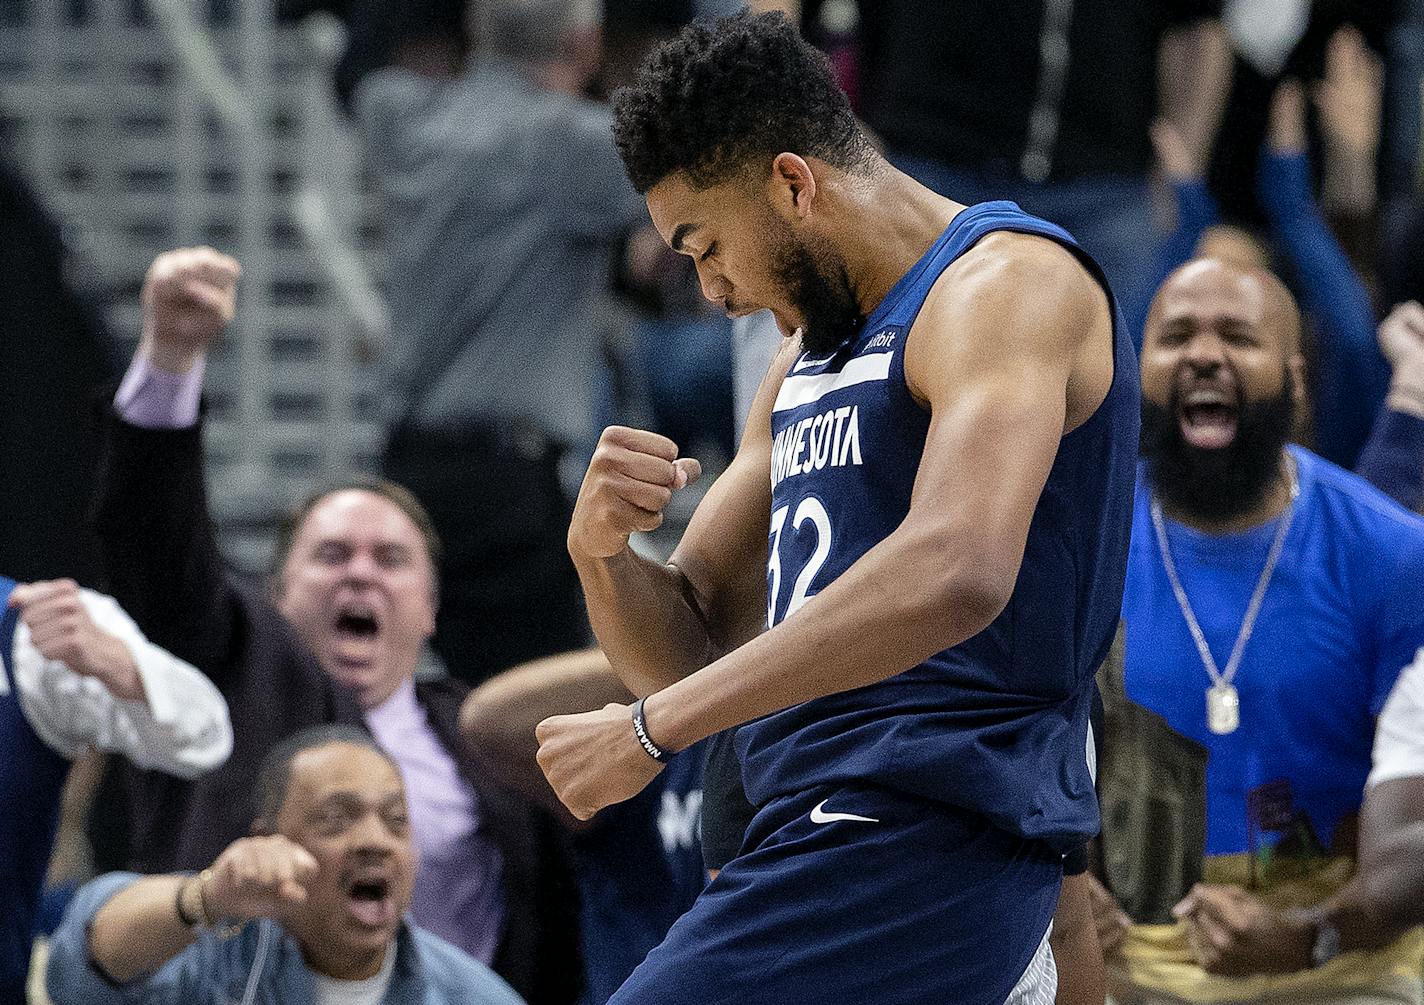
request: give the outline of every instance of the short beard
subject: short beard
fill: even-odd
[[[864,320],[846,274],[844,264],[829,254],[818,256],[805,244],[793,238],[784,222],[773,216],[774,224],[781,233],[781,241],[773,256],[773,279],[785,290],[789,300],[802,315],[801,346],[806,351],[818,355],[831,352],[858,333]]]
[[[1211,450],[1194,447],[1185,441],[1179,425],[1179,397],[1175,390],[1166,408],[1146,399],[1142,401],[1141,449],[1151,486],[1167,508],[1210,522],[1223,522],[1244,515],[1260,504],[1280,470],[1280,456],[1293,428],[1296,407],[1287,386],[1277,397],[1243,404],[1239,413],[1235,438],[1227,447]]]

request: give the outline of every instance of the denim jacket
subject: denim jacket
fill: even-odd
[[[192,943],[153,974],[116,985],[94,967],[88,948],[88,931],[95,914],[110,899],[140,877],[130,873],[112,873],[87,884],[76,895],[52,941],[46,981],[48,993],[57,1005],[143,1002],[182,1005],[247,1005],[310,1002],[315,998],[315,982],[295,940],[274,921],[265,919],[247,922],[234,936],[224,938],[204,929]],[[518,996],[483,964],[406,920],[397,931],[395,972],[383,1002],[397,1005],[523,1005]]]

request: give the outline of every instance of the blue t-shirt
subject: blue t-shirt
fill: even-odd
[[[1234,683],[1240,695],[1240,726],[1233,734],[1215,735],[1206,728],[1206,690],[1211,684],[1166,575],[1150,515],[1150,492],[1139,474],[1123,613],[1127,628],[1125,678],[1128,697],[1163,716],[1175,730],[1207,747],[1207,854],[1254,852],[1293,830],[1302,813],[1327,850],[1343,817],[1358,810],[1370,764],[1375,721],[1395,680],[1424,641],[1424,605],[1418,601],[1424,578],[1424,523],[1361,479],[1294,445],[1300,488],[1294,518]],[[1219,669],[1224,669],[1278,527],[1275,521],[1242,533],[1212,536],[1166,521],[1168,542],[1184,589]],[[1248,818],[1248,793],[1255,792],[1257,828],[1254,848]]]
[[[599,812],[592,827],[573,836],[572,855],[581,901],[580,916],[586,987],[580,1005],[604,1005],[652,949],[662,942],[672,924],[691,907],[705,884],[700,839],[704,746],[701,742],[677,754],[651,784],[632,799]]]

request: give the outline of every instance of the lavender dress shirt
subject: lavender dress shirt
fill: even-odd
[[[426,712],[416,699],[413,681],[408,678],[390,699],[365,713],[371,733],[399,765],[407,791],[412,833],[420,858],[410,911],[418,924],[488,965],[492,962],[503,934],[505,914],[502,854],[482,822],[477,797],[429,725]],[[189,428],[198,422],[204,367],[201,361],[187,374],[175,374],[156,367],[143,355],[137,353],[115,396],[116,411],[127,423],[147,429]]]

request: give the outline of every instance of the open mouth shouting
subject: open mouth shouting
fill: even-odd
[[[1179,391],[1176,416],[1183,439],[1192,447],[1205,450],[1214,450],[1229,447],[1236,437],[1240,410],[1239,392],[1227,381],[1213,380],[1194,382],[1190,390]]]
[[[337,652],[339,657],[361,659],[369,656],[371,650],[381,635],[381,615],[373,605],[359,600],[348,600],[338,604],[333,618],[332,631],[337,643]]]
[[[397,910],[392,893],[392,882],[386,869],[362,869],[343,878],[344,902],[347,914],[365,929],[382,929],[392,927],[397,919]]]

